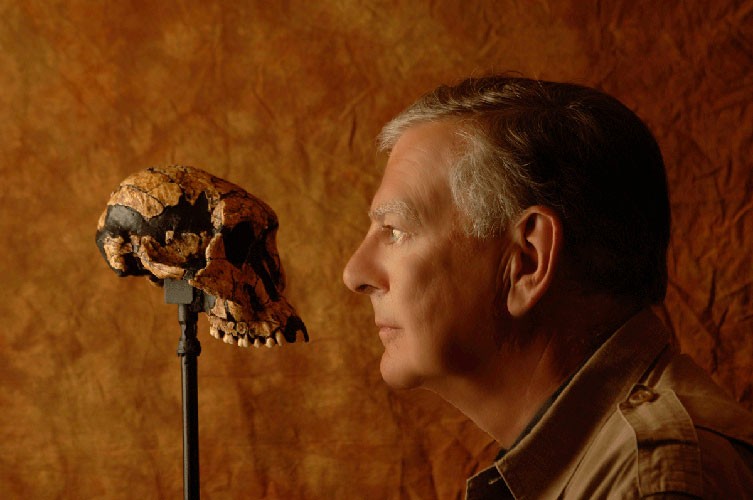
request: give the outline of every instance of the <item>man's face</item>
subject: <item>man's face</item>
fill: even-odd
[[[463,230],[463,219],[452,199],[448,178],[458,144],[453,123],[435,122],[414,126],[404,133],[394,147],[387,164],[381,184],[373,199],[370,212],[371,225],[363,241],[344,269],[344,281],[351,290],[369,295],[375,314],[375,320],[384,349],[380,367],[384,380],[393,387],[404,388],[418,387],[439,388],[446,377],[480,369],[498,349],[501,317],[497,311],[496,279],[504,248],[501,238],[480,240],[466,236]]]

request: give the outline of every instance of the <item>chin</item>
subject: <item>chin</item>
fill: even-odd
[[[412,389],[421,387],[423,378],[405,366],[401,366],[403,360],[390,359],[386,351],[382,356],[380,366],[380,370],[382,378],[387,385],[394,389]]]

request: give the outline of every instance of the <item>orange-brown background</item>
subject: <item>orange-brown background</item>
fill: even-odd
[[[365,212],[380,175],[372,139],[385,121],[425,90],[467,75],[512,70],[531,76],[594,84],[622,99],[650,123],[666,156],[674,214],[667,313],[683,347],[749,409],[753,404],[753,200],[753,104],[753,1],[662,2],[648,1],[442,0],[194,1],[6,1],[0,2],[0,383],[0,495],[4,498],[179,498],[182,490],[180,372],[175,350],[179,333],[174,306],[164,305],[161,292],[142,279],[117,279],[95,250],[94,228],[111,190],[128,174],[148,166],[176,163],[199,166],[238,184],[272,204],[281,219],[279,246],[289,277],[289,296],[310,327],[311,343],[274,350],[246,350],[214,341],[201,323],[202,354],[199,361],[202,493],[204,498],[457,498],[466,477],[495,453],[492,442],[461,415],[427,392],[393,392],[382,383],[377,369],[381,350],[366,301],[349,293],[340,283],[341,269],[367,227]]]

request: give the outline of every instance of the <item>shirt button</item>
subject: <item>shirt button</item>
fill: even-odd
[[[641,405],[646,402],[653,401],[658,396],[651,389],[644,387],[640,387],[635,390],[628,398],[629,403],[635,406]]]

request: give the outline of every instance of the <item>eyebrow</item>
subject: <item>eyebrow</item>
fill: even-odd
[[[380,220],[389,214],[396,214],[405,218],[409,221],[418,223],[420,220],[417,210],[409,203],[403,200],[394,200],[383,204],[369,211],[368,215],[373,220]]]

